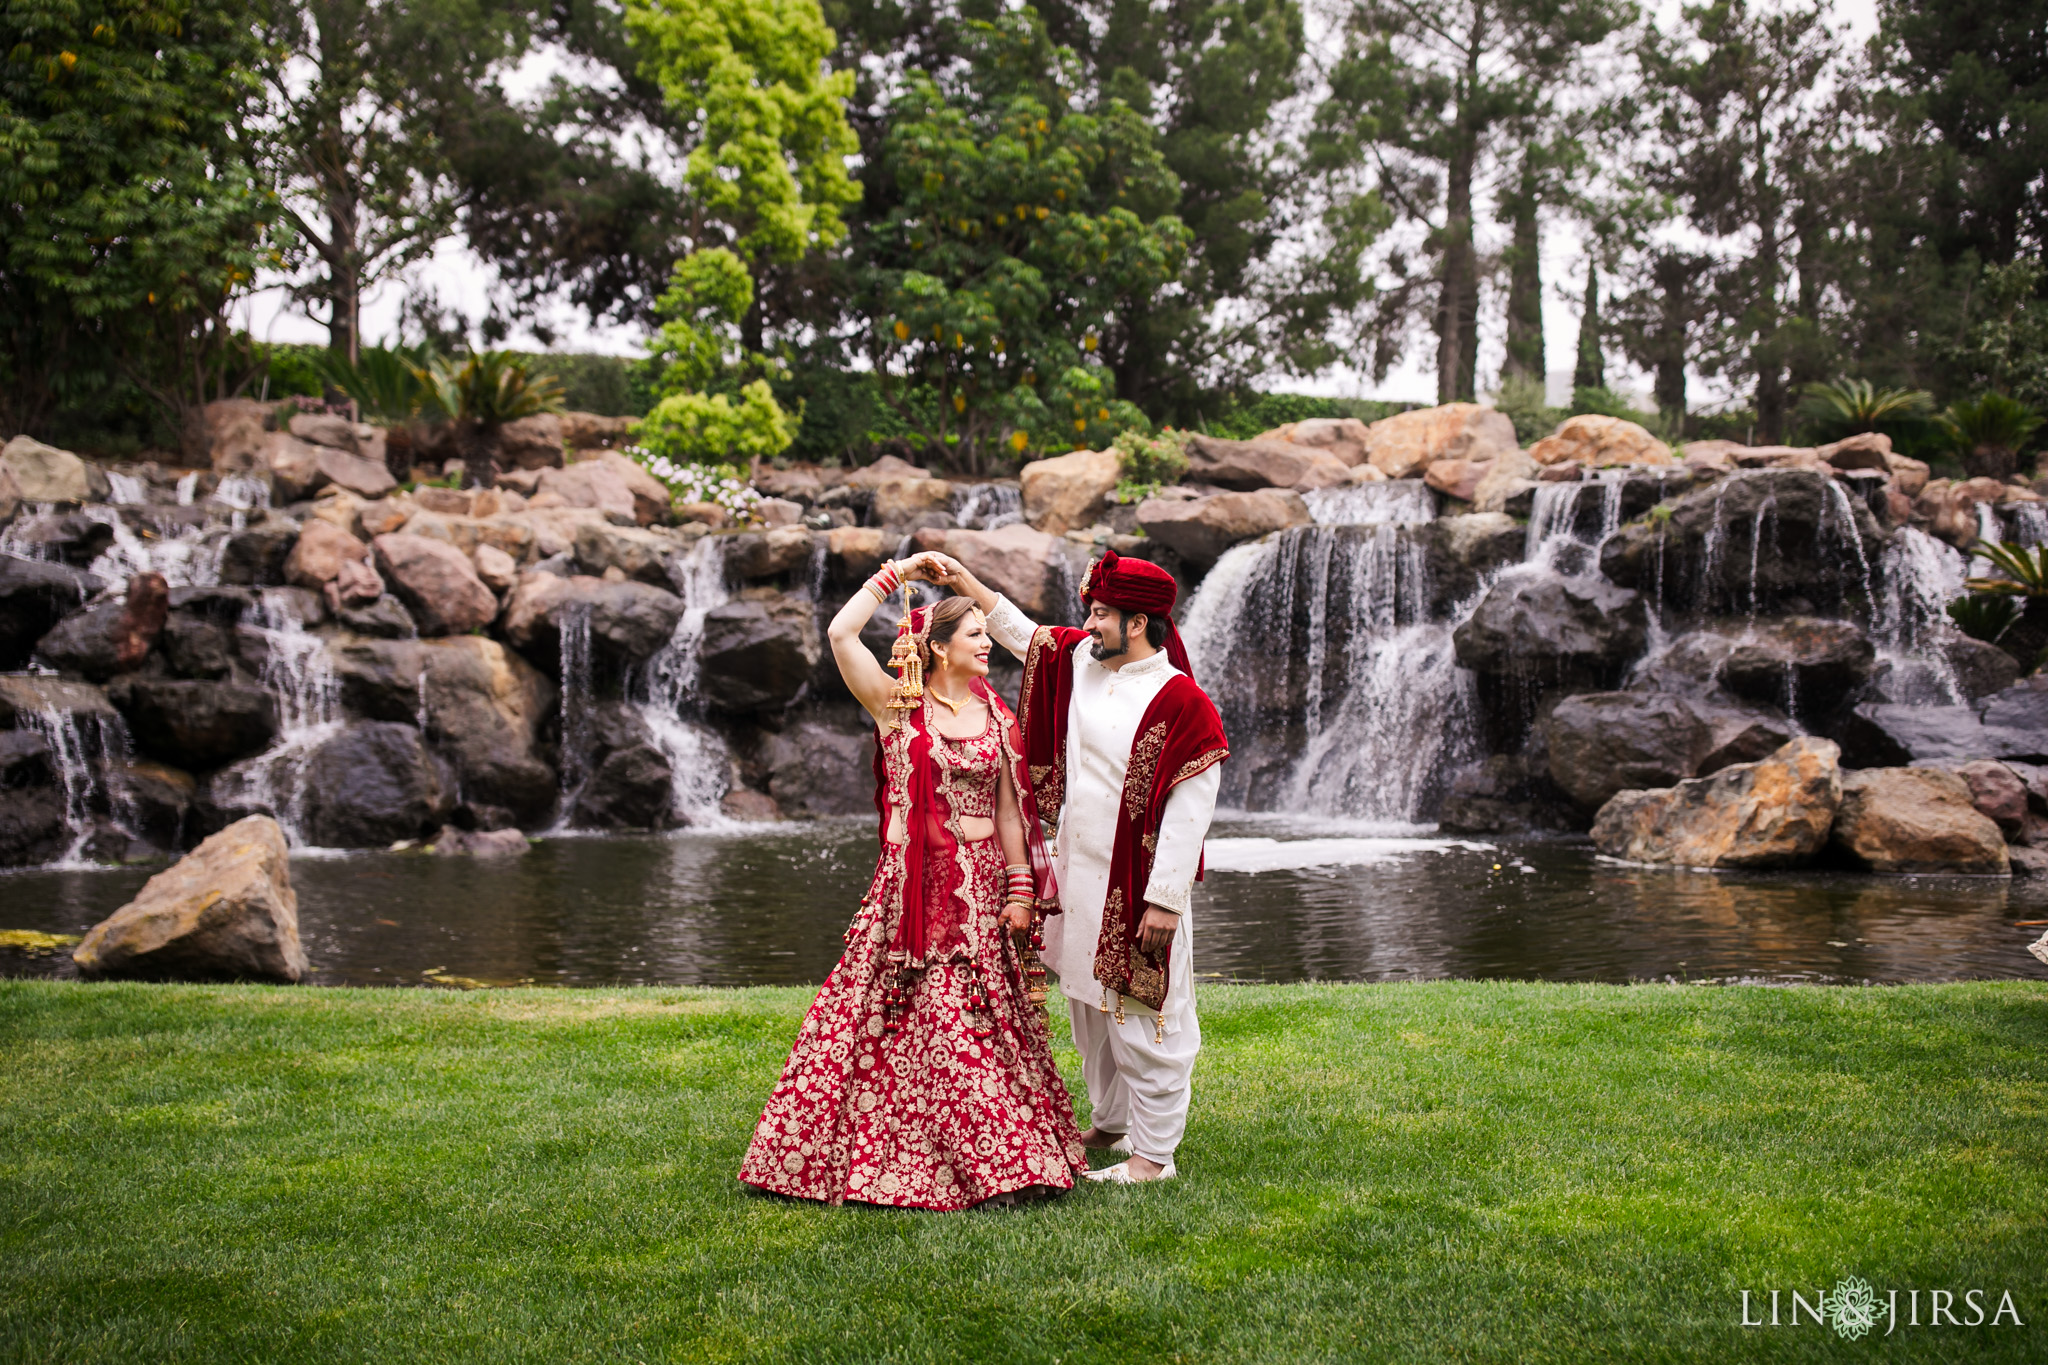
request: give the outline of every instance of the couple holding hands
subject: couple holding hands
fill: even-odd
[[[827,632],[843,679],[876,722],[881,851],[873,880],[846,935],[846,950],[815,997],[739,1172],[747,1185],[800,1199],[948,1210],[1055,1195],[1082,1178],[1126,1185],[1174,1178],[1200,1036],[1192,987],[1190,895],[1228,751],[1216,707],[1194,682],[1172,615],[1178,586],[1162,568],[1110,552],[1092,564],[1080,593],[1088,612],[1085,629],[1036,625],[952,558],[931,551],[884,567],[838,613]],[[1059,977],[1091,1102],[1092,1127],[1078,1132],[1069,1095],[1054,1065],[1044,1005],[1046,967]],[[957,594],[905,612],[888,674],[859,638],[874,611],[907,581],[924,581]],[[996,644],[1024,662],[1019,716],[986,682]],[[1125,1154],[1123,1162],[1090,1172],[1089,1148]],[[1057,829],[1048,851],[1041,826]]]

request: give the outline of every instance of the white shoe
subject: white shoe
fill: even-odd
[[[1134,1154],[1131,1137],[1127,1135],[1113,1143],[1109,1150],[1129,1156]],[[2048,942],[2048,935],[2044,935],[2044,942]]]
[[[1123,1185],[1133,1185],[1143,1183],[1155,1183],[1174,1179],[1177,1175],[1176,1165],[1170,1158],[1157,1175],[1144,1179],[1133,1176],[1127,1161],[1103,1169],[1086,1172],[1086,1178],[1093,1182]]]

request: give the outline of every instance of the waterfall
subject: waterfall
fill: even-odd
[[[304,769],[314,750],[342,729],[338,681],[324,640],[306,629],[288,590],[264,590],[250,619],[243,620],[242,633],[255,636],[264,645],[264,659],[257,682],[276,700],[279,723],[277,738],[265,753],[221,773],[215,782],[224,806],[264,810],[275,817],[292,847],[304,846]]]
[[[1624,471],[1602,471],[1595,477],[1578,481],[1540,483],[1534,494],[1525,545],[1524,560],[1571,578],[1597,567],[1597,548],[1620,527]]]
[[[1314,490],[1301,495],[1314,520],[1318,525],[1420,524],[1432,521],[1436,514],[1434,494],[1422,480],[1401,479]]]
[[[2026,548],[2048,543],[2048,508],[2037,502],[2023,502],[2015,505],[2012,511],[2012,526],[2010,537],[2013,543]]]
[[[1428,819],[1454,767],[1478,756],[1475,680],[1455,665],[1451,623],[1427,620],[1428,574],[1422,542],[1399,524],[1385,522],[1300,528],[1228,550],[1203,582],[1187,611],[1182,629],[1197,677],[1216,701],[1243,762],[1225,766],[1225,799],[1245,807],[1403,825]],[[1254,763],[1254,755],[1272,755],[1279,762]]]
[[[1946,605],[1963,594],[1970,563],[1961,552],[1913,527],[1900,528],[1885,551],[1882,564],[1887,592],[1878,601],[1869,629],[1881,662],[1892,666],[1885,690],[1893,701],[1957,705],[1965,700],[1954,668],[1941,644],[1950,627]]]
[[[706,615],[713,608],[732,600],[725,576],[723,543],[708,536],[669,560],[669,577],[686,608],[667,644],[636,671],[627,691],[630,700],[647,724],[656,745],[670,762],[673,784],[672,809],[679,822],[699,828],[731,825],[720,807],[729,785],[730,759],[723,739],[703,721],[703,706],[699,684],[699,654]],[[569,681],[564,671],[564,716],[569,705]]]
[[[575,798],[588,776],[588,761],[592,746],[595,693],[589,605],[583,602],[566,603],[558,618],[561,733],[559,782],[561,821],[567,823]]]
[[[111,764],[125,760],[131,752],[128,732],[118,713],[93,711],[82,718],[77,709],[50,705],[18,713],[18,727],[41,735],[46,741],[63,796],[65,826],[71,837],[68,847],[50,866],[71,867],[90,865],[84,855],[96,829],[95,815],[110,814],[120,823],[119,796],[107,778]]]
[[[28,504],[22,508],[10,525],[0,529],[0,552],[22,559],[39,562],[56,562],[59,556],[55,545],[50,541],[31,537],[27,534],[41,519],[57,515],[57,504]]]
[[[154,523],[154,534],[137,534],[123,513],[110,509],[87,509],[90,514],[113,530],[114,542],[93,561],[89,570],[109,584],[125,584],[133,574],[151,572],[162,575],[170,587],[217,585],[231,530],[224,526],[181,524],[139,514]]]
[[[194,501],[200,475],[198,471],[191,471],[181,476],[176,485],[175,491],[176,501],[179,506],[190,506]]]
[[[991,530],[1024,520],[1020,489],[1013,484],[991,482],[956,486],[951,498],[951,513],[957,526],[962,529]]]
[[[148,503],[147,485],[140,477],[107,469],[105,473],[109,483],[109,502],[116,504],[135,505]]]

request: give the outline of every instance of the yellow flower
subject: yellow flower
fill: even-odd
[[[1016,215],[1021,223],[1027,217],[1029,206],[1021,204],[1016,206]]]
[[[1049,216],[1049,210],[1044,206],[1038,206],[1036,210],[1036,215],[1039,220],[1043,221]]]
[[[964,338],[960,333],[956,332],[955,342],[956,350],[961,349],[964,345]]]
[[[77,60],[76,54],[69,51],[60,52],[58,60],[67,72],[76,66]]]
[[[1013,432],[1010,441],[1014,450],[1020,453],[1026,449],[1028,444],[1028,434],[1022,429]]]
[[[1084,432],[1086,428],[1086,423],[1084,419],[1077,418],[1074,422],[1074,428],[1077,432]]]
[[[966,404],[966,400],[963,394],[955,393],[952,400],[956,413],[964,412]]]
[[[899,318],[894,325],[894,334],[899,341],[907,341],[909,330],[907,323]]]
[[[1106,408],[1098,409],[1097,416],[1098,420],[1107,420],[1110,414]]]
[[[1040,119],[1037,124],[1038,131],[1042,133],[1048,131],[1048,122],[1044,119]]]
[[[1097,349],[1098,339],[1094,334],[1090,333],[1084,338],[1084,350],[1092,353]]]

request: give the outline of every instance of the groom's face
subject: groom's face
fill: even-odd
[[[1121,657],[1129,651],[1129,622],[1125,613],[1097,602],[1092,602],[1084,629],[1093,637],[1092,656],[1100,662]]]

